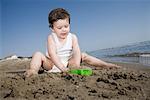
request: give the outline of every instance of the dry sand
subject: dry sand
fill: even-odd
[[[25,78],[22,71],[20,70],[24,69],[28,68],[30,62],[30,58],[29,60],[18,59],[14,59],[12,60],[1,60],[0,63],[0,100],[36,100],[34,99],[43,100],[99,100],[103,99],[120,100],[150,100],[150,67],[146,67],[142,65],[138,64],[118,63],[116,64],[123,66],[123,68],[119,69],[93,69],[93,75],[91,76],[69,75],[64,76],[60,73],[41,73],[37,76],[33,76],[29,78]],[[14,70],[19,70],[21,71],[12,73],[7,73],[10,71],[16,71]]]

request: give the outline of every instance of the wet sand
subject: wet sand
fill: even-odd
[[[93,74],[92,76],[88,76],[72,75],[70,74],[65,76],[60,73],[42,73],[42,72],[37,76],[33,76],[29,78],[25,78],[23,74],[24,70],[28,68],[29,67],[30,59],[14,59],[10,60],[0,60],[0,100],[32,100],[36,99],[41,100],[99,100],[103,99],[120,100],[150,100],[150,67],[147,67],[139,64],[125,63],[115,63],[124,67],[120,69],[93,69]]]

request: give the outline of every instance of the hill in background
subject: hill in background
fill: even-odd
[[[109,48],[105,49],[97,50],[90,52],[89,51],[90,54],[95,56],[97,57],[101,57],[116,56],[120,56],[118,55],[122,56],[120,55],[124,56],[128,55],[129,56],[138,56],[142,54],[150,54],[150,41],[145,41],[143,42],[135,43],[128,45],[117,47],[113,48]]]

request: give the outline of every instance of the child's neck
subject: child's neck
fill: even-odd
[[[64,38],[58,38],[58,39],[60,43],[60,44],[64,45],[62,44],[66,44],[65,43],[67,39],[67,38],[62,39]]]

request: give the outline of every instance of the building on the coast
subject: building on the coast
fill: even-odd
[[[150,67],[150,54],[143,54],[139,56],[139,62],[145,65],[149,65]]]

